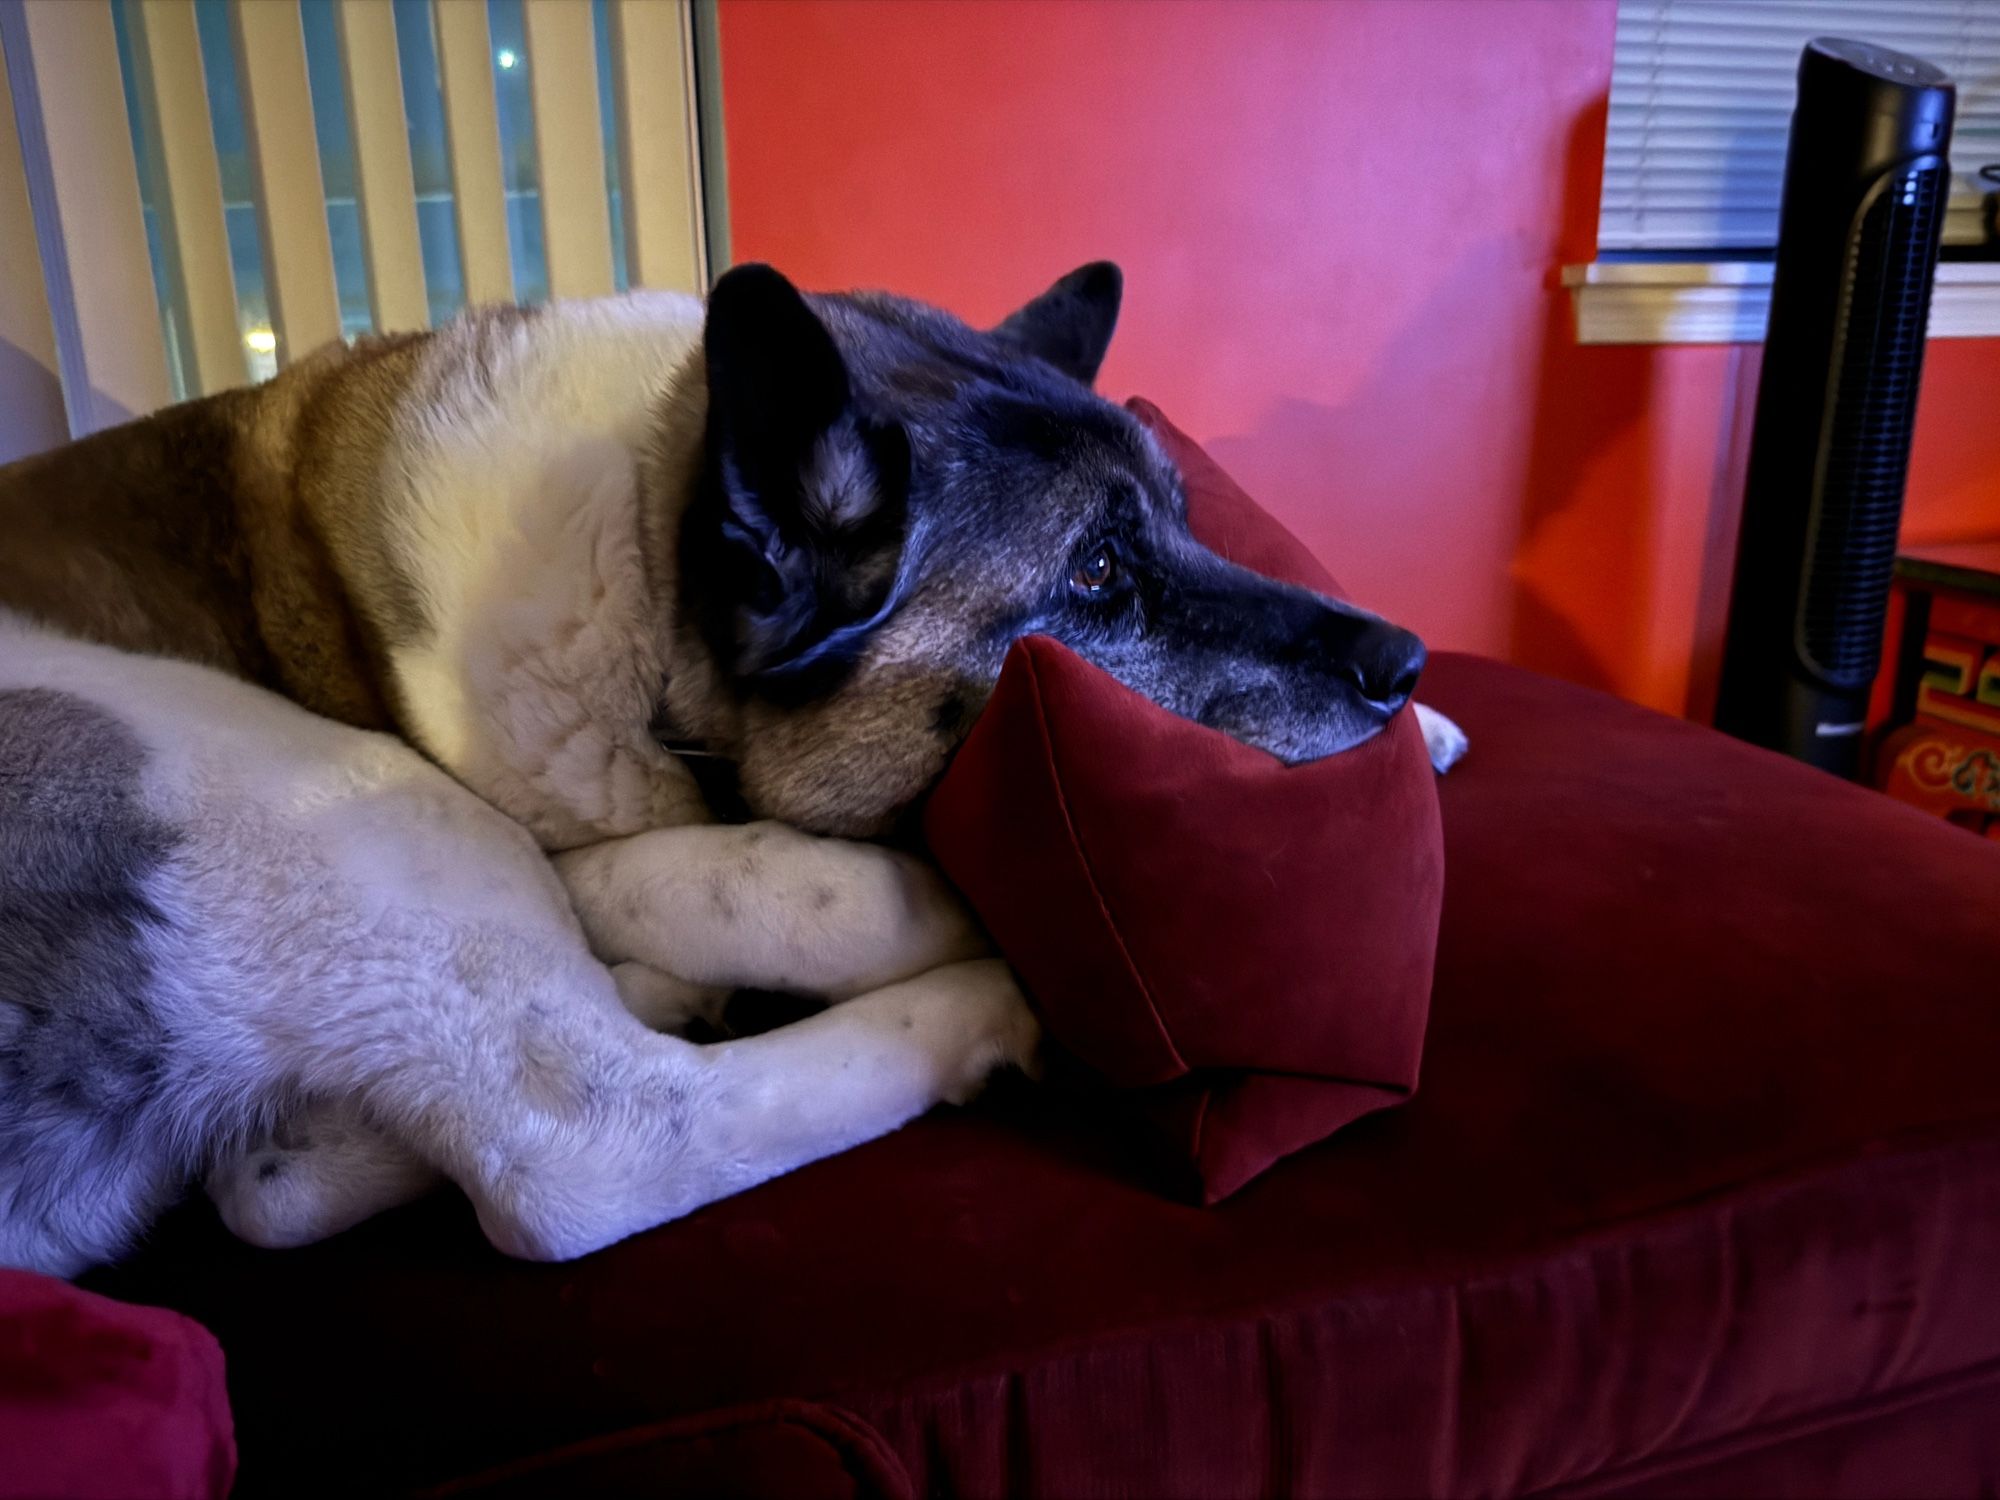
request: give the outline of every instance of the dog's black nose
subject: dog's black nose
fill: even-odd
[[[1380,620],[1372,621],[1354,642],[1345,665],[1347,674],[1363,700],[1387,719],[1410,699],[1426,659],[1426,647],[1415,634]]]

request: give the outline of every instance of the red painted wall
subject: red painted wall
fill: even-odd
[[[889,286],[990,322],[1077,262],[1110,256],[1127,269],[1126,315],[1099,385],[1112,396],[1141,392],[1161,403],[1311,545],[1356,595],[1445,645],[1492,652],[1675,711],[1706,712],[1727,585],[1755,350],[1576,347],[1555,269],[1592,256],[1615,0],[723,0],[721,23],[733,254],[773,262],[810,287]],[[2000,342],[1933,345],[1906,531],[1929,538],[2000,528]]]

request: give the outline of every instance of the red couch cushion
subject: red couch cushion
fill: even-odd
[[[1937,1422],[1925,1482],[1971,1494],[2000,1480],[1981,1432],[2000,1428],[2000,927],[2000,849],[1867,792],[1698,728],[1489,661],[1439,654],[1423,695],[1468,728],[1476,750],[1440,786],[1448,872],[1422,1092],[1284,1163],[1213,1210],[1167,1200],[1077,1101],[1030,1088],[916,1125],[570,1266],[514,1265],[487,1250],[463,1202],[442,1196],[309,1250],[273,1255],[232,1243],[197,1202],[111,1283],[172,1298],[217,1331],[230,1355],[247,1497],[435,1481],[591,1437],[779,1396],[835,1403],[875,1428],[917,1493],[1535,1493],[1569,1485],[1668,1492],[1681,1471],[1726,1494],[1731,1475],[1818,1474],[1826,1494],[1881,1494],[1881,1448]]]
[[[125,1305],[36,1274],[0,1268],[0,1500],[144,1500],[148,1497],[219,1500],[229,1492],[236,1461],[220,1349],[206,1330],[162,1308]]]
[[[762,1500],[762,1496],[822,1500],[911,1500],[907,1471],[873,1429],[846,1412],[814,1403],[778,1400],[629,1429],[589,1439],[452,1482],[431,1492],[439,1500],[568,1500],[580,1496],[697,1496],[704,1500]]]

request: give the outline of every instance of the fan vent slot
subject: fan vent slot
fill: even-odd
[[[1900,171],[1877,192],[1850,242],[1842,289],[1837,380],[1818,496],[1814,507],[1798,630],[1805,661],[1836,687],[1859,687],[1869,680],[1877,666],[1923,356],[1927,311],[1946,176],[1942,165]]]

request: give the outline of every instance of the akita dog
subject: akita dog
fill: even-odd
[[[469,1195],[493,1244],[522,1257],[571,1257],[894,1127],[1034,1054],[1036,1022],[956,899],[921,860],[877,842],[936,777],[987,697],[1011,641],[1046,632],[1169,708],[1298,761],[1370,736],[1408,700],[1424,656],[1417,638],[1357,609],[1235,569],[1190,538],[1178,476],[1144,428],[1089,390],[1117,317],[1120,275],[1088,265],[988,332],[888,295],[804,296],[768,267],[732,270],[706,302],[666,295],[471,312],[439,331],[322,350],[263,386],[201,399],[0,470],[0,1262],[69,1274],[116,1255],[190,1182],[203,1179],[232,1230],[266,1246],[318,1239],[449,1178]],[[703,1047],[666,1033],[743,986],[839,1001],[797,1025]],[[717,823],[692,767],[726,765],[751,822]],[[1457,753],[1456,730],[1427,721],[1436,758]]]

